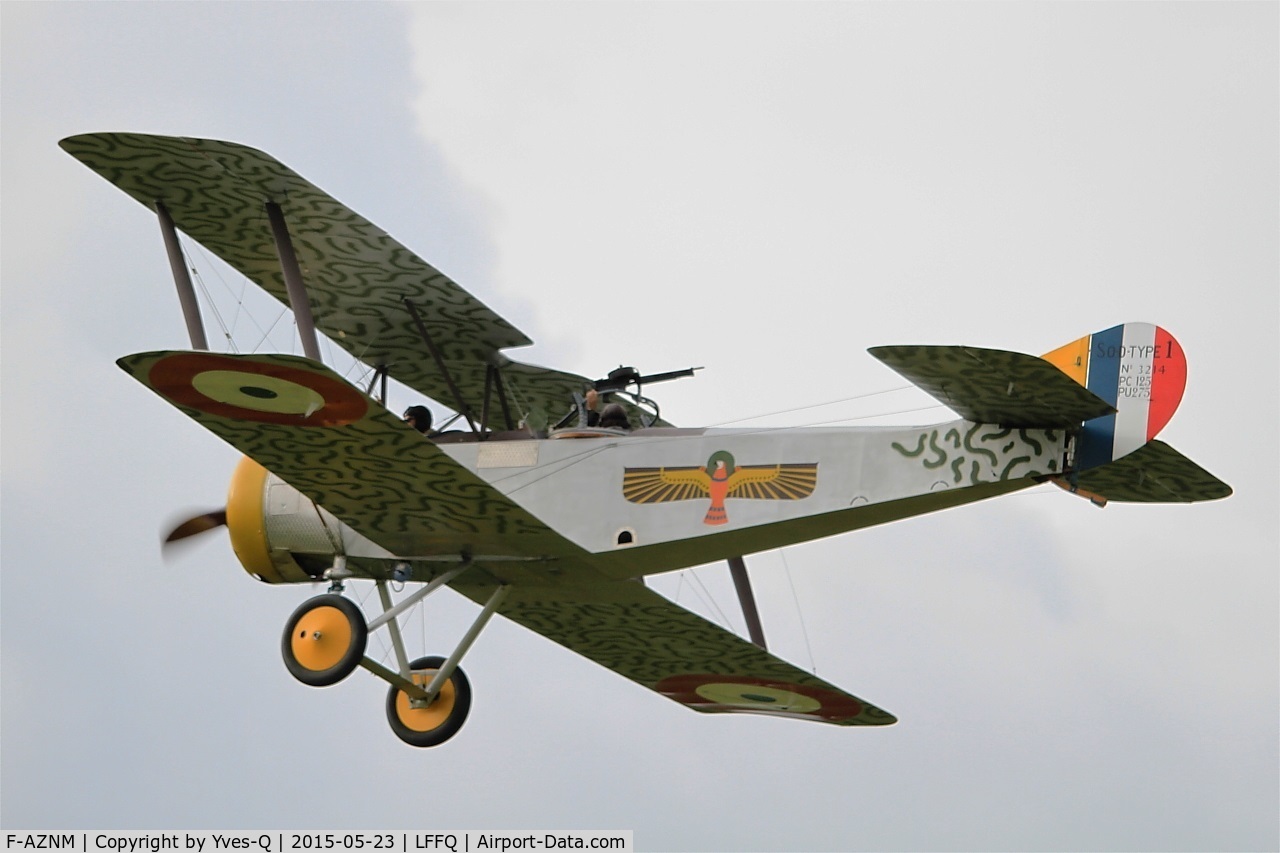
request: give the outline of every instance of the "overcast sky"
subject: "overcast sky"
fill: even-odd
[[[1278,333],[1280,329],[1280,6],[1274,3],[1008,4],[513,4],[8,3],[1,4],[2,336],[0,818],[6,828],[633,828],[638,849],[1254,850],[1280,847]],[[1039,353],[1123,321],[1155,321],[1178,336],[1189,358],[1188,392],[1162,438],[1236,488],[1234,497],[1208,505],[1095,507],[1049,488],[750,558],[767,633],[777,653],[899,716],[895,727],[860,731],[787,720],[694,714],[501,619],[490,625],[465,662],[476,698],[466,727],[442,749],[406,748],[386,728],[383,684],[362,673],[323,691],[293,682],[279,661],[279,630],[312,587],[265,588],[245,576],[221,533],[162,563],[158,530],[183,509],[221,506],[236,453],[115,368],[122,354],[188,345],[154,216],[56,148],[60,137],[93,130],[226,138],[265,150],[396,236],[538,341],[513,357],[596,376],[624,363],[649,373],[705,364],[698,378],[656,388],[666,418],[678,424],[930,423],[951,417],[924,395],[904,383],[864,351],[878,344],[965,343]],[[234,308],[243,283],[192,251],[232,342],[210,315],[210,336],[240,350],[297,350],[295,341],[271,304]],[[713,566],[661,580],[664,593],[742,630],[724,569]],[[410,620],[420,653],[447,654],[477,608],[445,592]],[[419,401],[397,388],[393,408]]]

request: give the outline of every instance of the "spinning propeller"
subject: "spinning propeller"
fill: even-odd
[[[227,525],[227,513],[225,508],[217,510],[209,511],[184,520],[172,529],[162,541],[162,550],[175,542]]]

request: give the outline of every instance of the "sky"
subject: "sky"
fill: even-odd
[[[0,3],[0,484],[0,822],[5,828],[631,829],[641,850],[1259,850],[1280,848],[1280,458],[1276,340],[1280,325],[1280,6],[1274,3],[708,3],[368,4]],[[386,728],[383,685],[362,673],[322,691],[293,682],[279,660],[279,630],[313,587],[264,587],[243,574],[220,533],[162,560],[158,531],[186,510],[221,506],[236,453],[128,378],[112,362],[126,353],[188,346],[155,217],[57,148],[59,138],[89,131],[130,131],[228,139],[268,151],[439,267],[537,342],[512,357],[594,376],[626,363],[649,373],[704,365],[697,377],[654,388],[666,419],[683,426],[929,423],[952,417],[865,352],[879,344],[969,344],[1038,353],[1125,321],[1157,322],[1178,337],[1190,362],[1187,395],[1162,438],[1236,489],[1229,500],[1190,506],[1092,506],[1049,487],[748,558],[773,651],[899,716],[897,726],[866,731],[760,717],[693,714],[507,621],[493,620],[465,661],[475,700],[462,733],[437,750],[407,748]],[[216,349],[298,351],[286,317],[193,246]],[[715,565],[659,579],[663,593],[742,632],[726,571]],[[409,638],[425,654],[447,654],[478,608],[446,591],[410,617]],[[395,387],[393,410],[421,400]]]

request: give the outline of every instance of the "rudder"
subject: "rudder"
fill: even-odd
[[[1159,326],[1146,323],[1126,323],[1079,339],[1042,356],[1078,383],[1113,406],[1117,412],[1086,421],[1076,440],[1075,470],[1082,471],[1101,466],[1134,452],[1152,440],[1168,422],[1182,399],[1186,381],[1186,362],[1182,348],[1171,334]]]

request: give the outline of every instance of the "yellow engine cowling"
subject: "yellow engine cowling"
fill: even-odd
[[[245,456],[238,464],[231,479],[227,503],[227,524],[233,549],[246,572],[259,580],[269,583],[292,583],[316,581],[324,568],[332,564],[332,559],[344,537],[343,525],[251,458]]]

